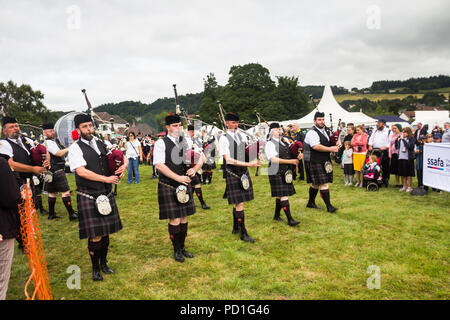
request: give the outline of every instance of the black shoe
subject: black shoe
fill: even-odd
[[[93,281],[102,281],[103,279],[103,278],[100,272],[100,269],[98,268],[93,267],[92,278]]]
[[[279,216],[281,215],[276,215],[278,214],[274,215],[274,216],[273,220],[280,221],[280,222],[285,221]]]
[[[39,210],[41,214],[49,214],[49,212],[43,208],[40,208]]]
[[[185,259],[181,250],[182,249],[179,249],[174,252],[174,259],[179,262],[184,262],[185,260]]]
[[[333,213],[337,211],[339,209],[337,208],[332,206],[328,206],[330,207],[327,207],[327,211],[330,213]]]
[[[291,219],[288,221],[288,225],[293,227],[294,226],[298,225],[300,222],[301,221],[297,221],[293,219]]]
[[[181,248],[181,252],[184,257],[189,258],[194,258],[194,255],[191,253],[187,251],[183,248],[182,250]]]
[[[106,263],[106,262],[102,263],[101,264],[101,271],[105,274],[112,274],[115,272],[110,268],[109,268],[107,264]]]
[[[211,208],[207,205],[205,204],[207,203],[203,203],[202,205],[202,209],[208,210],[209,209]]]
[[[245,242],[247,242],[254,243],[254,239],[247,234],[247,232],[244,233],[243,231],[240,236],[240,239]]]
[[[50,215],[48,216],[48,220],[57,219],[62,218],[62,217],[55,214],[54,215]]]
[[[74,214],[69,215],[69,220],[71,221],[78,220],[78,213],[76,212],[72,213]]]
[[[309,203],[305,206],[308,208],[320,209],[319,208],[315,203],[313,203],[307,202]]]

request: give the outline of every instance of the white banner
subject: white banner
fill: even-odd
[[[423,158],[423,181],[424,185],[441,190],[445,191],[450,192],[450,144],[438,143],[427,143],[424,145]]]

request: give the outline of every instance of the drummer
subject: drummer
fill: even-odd
[[[44,138],[46,142],[47,149],[50,155],[51,171],[53,176],[52,178],[52,182],[46,184],[45,189],[48,193],[49,215],[48,219],[61,218],[55,214],[55,207],[57,195],[61,191],[62,200],[68,212],[70,221],[78,220],[77,213],[72,209],[71,193],[65,172],[65,158],[68,154],[69,148],[65,148],[61,149],[55,141],[55,136],[54,125],[51,123],[47,123],[42,126]]]
[[[194,191],[198,198],[201,204],[202,208],[206,210],[211,208],[205,203],[205,202],[203,198],[201,184],[201,179],[200,174],[196,171],[195,176],[191,177],[191,185],[194,189]],[[201,148],[197,143],[197,141],[194,141],[194,125],[188,125],[188,131],[187,129],[188,134],[187,139],[188,146],[188,150],[192,150],[203,159],[204,163],[205,157],[201,150]],[[191,163],[191,167],[193,167],[194,163]]]

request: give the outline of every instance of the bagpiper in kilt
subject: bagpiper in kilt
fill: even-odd
[[[292,159],[289,145],[281,140],[282,132],[278,123],[270,123],[270,133],[271,139],[267,142],[265,148],[268,161],[269,159],[268,175],[271,188],[271,193],[272,197],[276,197],[275,214],[273,219],[277,221],[283,221],[280,216],[281,208],[285,212],[289,226],[297,226],[300,222],[293,219],[290,210],[289,197],[296,193],[293,183],[294,179],[295,181],[294,174],[299,159]]]
[[[110,239],[109,235],[122,230],[122,225],[118,210],[112,190],[112,184],[118,184],[119,176],[123,176],[129,162],[124,158],[124,164],[115,172],[109,172],[106,144],[93,138],[94,129],[91,117],[85,114],[79,114],[74,117],[75,126],[82,137],[69,147],[68,157],[71,171],[75,173],[75,179],[77,187],[77,202],[79,226],[79,239],[88,238],[88,250],[92,264],[92,280],[97,281],[103,280],[101,273],[110,274],[115,273],[107,264],[107,257]]]
[[[31,139],[21,136],[20,128],[19,125],[14,117],[4,116],[2,120],[2,133],[7,138],[0,140],[0,153],[4,155],[12,169],[19,186],[21,186],[27,183],[27,179],[30,179],[30,185],[35,203],[35,207],[40,209],[41,213],[45,213],[42,207],[42,201],[40,202],[41,206],[38,205],[40,197],[37,197],[37,193],[33,181],[33,175],[39,176],[47,170],[43,167],[49,165],[48,154],[46,152],[46,160],[42,163],[34,163],[32,155],[32,150],[35,146],[33,141]],[[21,238],[20,236],[16,239],[19,243],[19,248],[24,250]]]
[[[203,143],[203,152],[205,156],[205,162],[202,167],[202,183],[205,184],[211,184],[212,182],[213,170],[216,169],[216,165],[215,161],[216,153],[215,138],[214,136],[205,143]]]
[[[246,145],[244,140],[237,131],[239,122],[239,115],[230,112],[225,115],[225,123],[228,129],[225,135],[222,135],[219,141],[220,149],[220,156],[224,158],[223,176],[226,180],[226,189],[223,197],[228,199],[228,204],[233,204],[233,229],[232,233],[239,233],[242,241],[254,243],[254,239],[248,235],[245,225],[244,203],[254,199],[252,183],[248,169],[248,167],[256,167],[260,165],[258,160],[248,162],[246,158]]]
[[[62,218],[56,215],[55,211],[55,207],[57,195],[60,191],[62,194],[62,201],[69,215],[69,220],[74,221],[78,219],[77,213],[73,210],[72,205],[70,189],[65,172],[65,157],[68,153],[68,148],[60,148],[55,140],[54,123],[47,123],[42,126],[45,140],[45,144],[50,155],[50,171],[52,174],[52,181],[44,183],[44,188],[48,193],[49,214],[48,219]]]
[[[333,170],[331,162],[330,152],[338,152],[339,146],[331,146],[331,142],[330,136],[325,127],[324,113],[316,112],[314,118],[314,126],[307,133],[303,144],[304,148],[305,171],[306,171],[307,182],[312,184],[309,190],[309,199],[307,207],[318,209],[318,208],[315,202],[315,198],[320,188],[320,194],[327,207],[327,211],[333,213],[338,209],[331,205],[329,188],[328,183],[333,183]]]
[[[195,256],[185,249],[185,240],[187,235],[188,225],[187,217],[194,214],[196,210],[193,198],[193,193],[191,183],[191,179],[202,165],[202,157],[199,161],[193,168],[189,168],[186,159],[187,150],[189,150],[188,142],[183,137],[183,128],[181,122],[181,118],[177,115],[170,114],[165,118],[166,123],[167,135],[155,143],[154,156],[154,165],[157,167],[159,180],[158,187],[159,219],[169,219],[168,230],[174,251],[174,260],[180,262],[184,262],[186,258],[192,258]]]
[[[187,139],[188,147],[190,150],[189,154],[189,159],[187,159],[190,168],[194,167],[201,156],[205,160],[204,156],[201,150],[199,145],[194,140],[194,125],[188,125],[187,133],[188,133]],[[201,183],[201,179],[200,174],[196,172],[194,176],[190,178],[192,179],[190,184],[198,198],[201,204],[202,208],[206,210],[211,209],[205,202],[203,198]]]

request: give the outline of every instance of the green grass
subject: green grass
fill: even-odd
[[[335,100],[339,103],[346,100],[361,100],[365,98],[371,101],[390,100],[400,99],[401,100],[409,96],[413,96],[419,99],[421,99],[426,92],[435,92],[444,95],[448,99],[450,99],[450,88],[440,88],[442,89],[422,90],[418,93],[376,93],[364,94],[360,93],[354,94],[347,94],[335,95]]]
[[[331,201],[340,210],[334,215],[327,213],[319,196],[316,202],[323,210],[305,209],[309,186],[304,182],[295,182],[297,194],[290,199],[292,215],[302,221],[299,226],[292,228],[283,223],[273,221],[274,199],[270,197],[270,188],[267,176],[252,177],[254,182],[255,200],[245,204],[247,230],[256,242],[252,244],[241,242],[237,235],[232,235],[232,209],[222,197],[225,185],[220,172],[215,172],[212,185],[203,186],[204,197],[212,209],[207,211],[198,209],[196,214],[189,218],[189,231],[186,243],[187,249],[195,254],[195,258],[182,263],[175,262],[167,230],[167,221],[158,220],[157,181],[149,179],[151,172],[150,168],[141,166],[141,184],[128,186],[124,178],[120,184],[117,201],[124,229],[111,236],[109,264],[117,273],[113,275],[104,275],[104,282],[92,282],[91,277],[91,265],[87,250],[87,240],[78,240],[78,224],[70,221],[60,199],[57,203],[57,211],[64,219],[49,221],[46,216],[40,216],[40,224],[54,299],[67,299],[450,299],[449,267],[450,195],[433,193],[425,197],[414,197],[392,188],[383,188],[376,193],[344,186],[342,171],[335,167],[335,182],[331,186]],[[25,256],[16,249],[7,299],[24,299],[23,289],[29,274]],[[71,264],[81,267],[81,290],[69,290],[65,284],[69,276],[66,271]],[[369,290],[366,283],[369,276],[366,272],[370,265],[379,266],[381,274],[381,289]],[[69,176],[70,186],[75,189],[73,176]]]

